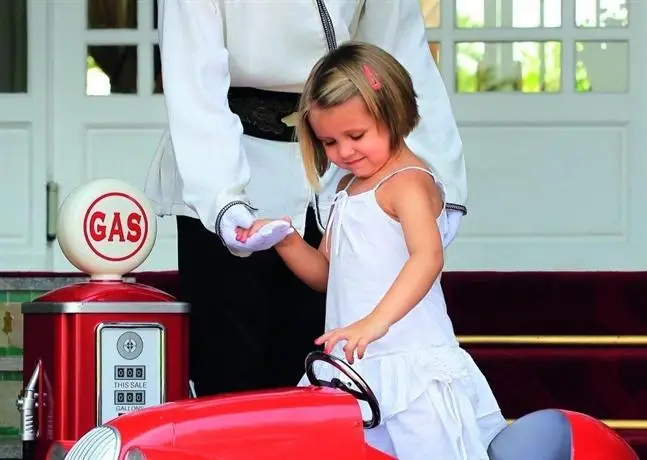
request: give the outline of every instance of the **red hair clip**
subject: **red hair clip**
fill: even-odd
[[[368,81],[372,89],[377,91],[382,87],[381,83],[373,70],[368,64],[362,64],[362,70]]]

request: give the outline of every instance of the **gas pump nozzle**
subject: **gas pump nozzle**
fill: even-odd
[[[39,361],[26,387],[18,398],[16,403],[19,412],[21,412],[21,429],[22,433],[23,449],[29,444],[37,439],[36,410],[38,407],[38,395],[37,391],[41,365]],[[23,458],[28,458],[23,455]]]

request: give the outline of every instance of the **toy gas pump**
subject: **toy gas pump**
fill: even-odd
[[[157,289],[126,280],[123,276],[140,266],[151,252],[156,236],[156,219],[146,198],[139,190],[119,180],[104,179],[91,182],[74,190],[61,206],[58,225],[58,240],[63,253],[76,268],[89,275],[89,281],[63,287],[22,305],[24,329],[24,389],[16,402],[22,418],[23,460],[47,460],[62,459],[76,441],[89,430],[127,412],[188,397],[188,305]]]

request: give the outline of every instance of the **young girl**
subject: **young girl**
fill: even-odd
[[[350,172],[340,183],[325,236],[318,250],[310,246],[294,231],[274,247],[292,271],[315,290],[327,292],[326,332],[314,342],[325,347],[325,351],[346,359],[370,385],[379,401],[383,418],[381,425],[366,432],[367,443],[401,460],[487,460],[487,445],[506,424],[496,401],[482,373],[466,352],[459,348],[447,311],[440,282],[443,259],[442,231],[446,223],[444,190],[427,166],[407,146],[403,140],[417,124],[419,117],[414,89],[407,71],[390,55],[375,46],[349,42],[318,61],[305,85],[300,104],[300,119],[297,130],[309,179],[315,185],[331,163]],[[320,366],[316,374],[325,380],[339,375],[331,366]],[[268,222],[260,221],[249,230],[239,229],[238,236],[243,241]]]

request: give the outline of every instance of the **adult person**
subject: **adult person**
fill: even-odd
[[[317,194],[308,183],[294,136],[293,117],[301,88],[314,63],[328,51],[351,39],[372,43],[392,53],[412,75],[423,120],[406,142],[430,165],[445,186],[450,214],[444,236],[447,244],[453,240],[465,209],[466,181],[461,142],[444,86],[428,47],[423,18],[417,0],[301,0],[260,2],[252,0],[158,0],[159,36],[165,99],[169,124],[156,153],[146,183],[146,190],[159,216],[177,215],[179,276],[182,301],[190,302],[190,374],[198,396],[296,384],[303,371],[303,360],[324,327],[324,297],[298,281],[274,251],[265,251],[285,236],[288,226],[257,234],[244,244],[236,239],[235,227],[249,228],[256,217],[291,216],[293,226],[312,246],[318,246],[336,187],[344,172],[331,167],[322,178],[322,188]]]

